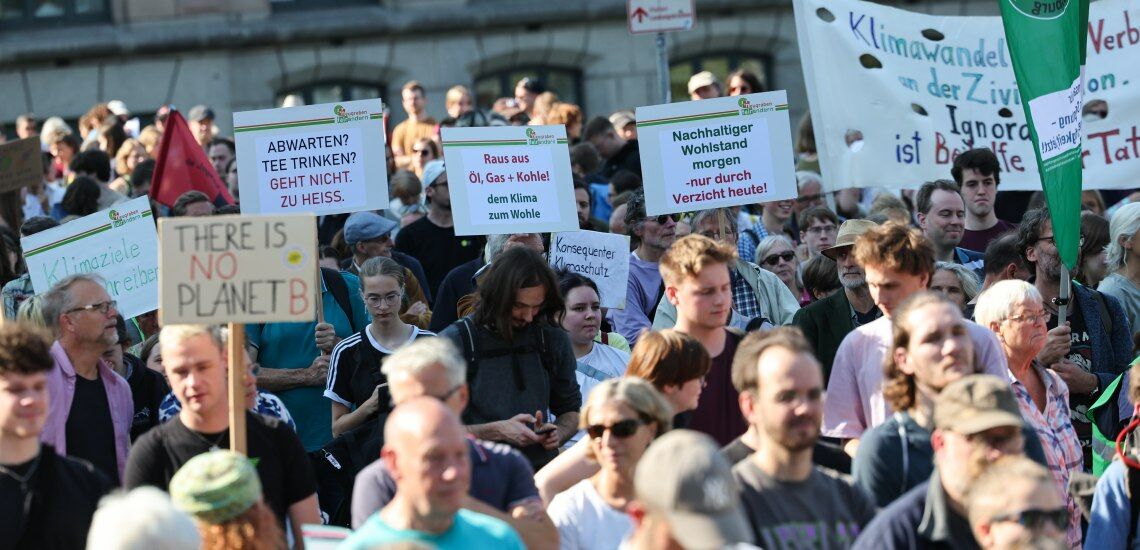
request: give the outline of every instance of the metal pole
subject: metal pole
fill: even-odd
[[[1061,273],[1061,284],[1058,297],[1060,302],[1058,305],[1058,326],[1064,326],[1066,319],[1068,301],[1070,297],[1071,285],[1069,272],[1067,266],[1062,266]]]
[[[656,40],[658,63],[657,71],[661,90],[662,104],[671,103],[671,91],[667,49],[666,44],[665,33],[659,31],[656,36]]]

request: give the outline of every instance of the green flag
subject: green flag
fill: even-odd
[[[1055,240],[1062,262],[1070,269],[1076,268],[1079,249],[1082,176],[1081,146],[1084,76],[1090,0],[999,0],[1003,24],[1020,95],[1031,134],[1045,197],[1050,209]]]

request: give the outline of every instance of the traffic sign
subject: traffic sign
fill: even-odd
[[[695,16],[695,0],[627,0],[628,27],[632,34],[668,32],[689,30],[693,27]]]

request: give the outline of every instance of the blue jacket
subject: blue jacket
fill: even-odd
[[[1108,334],[1101,312],[1095,290],[1073,283],[1073,295],[1085,321],[1089,334],[1092,351],[1092,371],[1098,378],[1098,390],[1107,387],[1118,375],[1127,370],[1132,359],[1132,331],[1129,320],[1118,300],[1110,295],[1100,293],[1104,300],[1105,306],[1112,320],[1112,333]]]

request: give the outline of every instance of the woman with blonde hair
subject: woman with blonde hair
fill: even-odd
[[[175,507],[191,515],[194,519],[202,539],[201,550],[284,550],[286,546],[285,536],[275,516],[262,497],[262,486],[256,469],[244,455],[228,450],[216,450],[193,457],[176,472],[170,481],[170,494]]]
[[[625,507],[633,500],[633,476],[638,462],[652,441],[671,428],[672,410],[661,394],[648,382],[635,378],[607,379],[591,391],[581,410],[580,426],[587,434],[586,458],[601,467],[596,474],[554,497],[548,508],[548,513],[559,532],[561,549],[617,548],[633,526]]]
[[[1105,261],[1108,273],[1102,280],[1097,288],[1100,292],[1112,296],[1120,301],[1129,319],[1133,332],[1140,330],[1140,267],[1140,260],[1137,256],[1140,251],[1140,239],[1136,238],[1140,228],[1140,203],[1130,203],[1117,210],[1109,222],[1109,242],[1106,248],[1106,256]]]
[[[113,190],[127,196],[131,195],[130,177],[132,172],[139,163],[149,158],[146,148],[139,140],[132,138],[127,138],[119,148],[114,157],[114,167],[118,177],[108,186]]]

